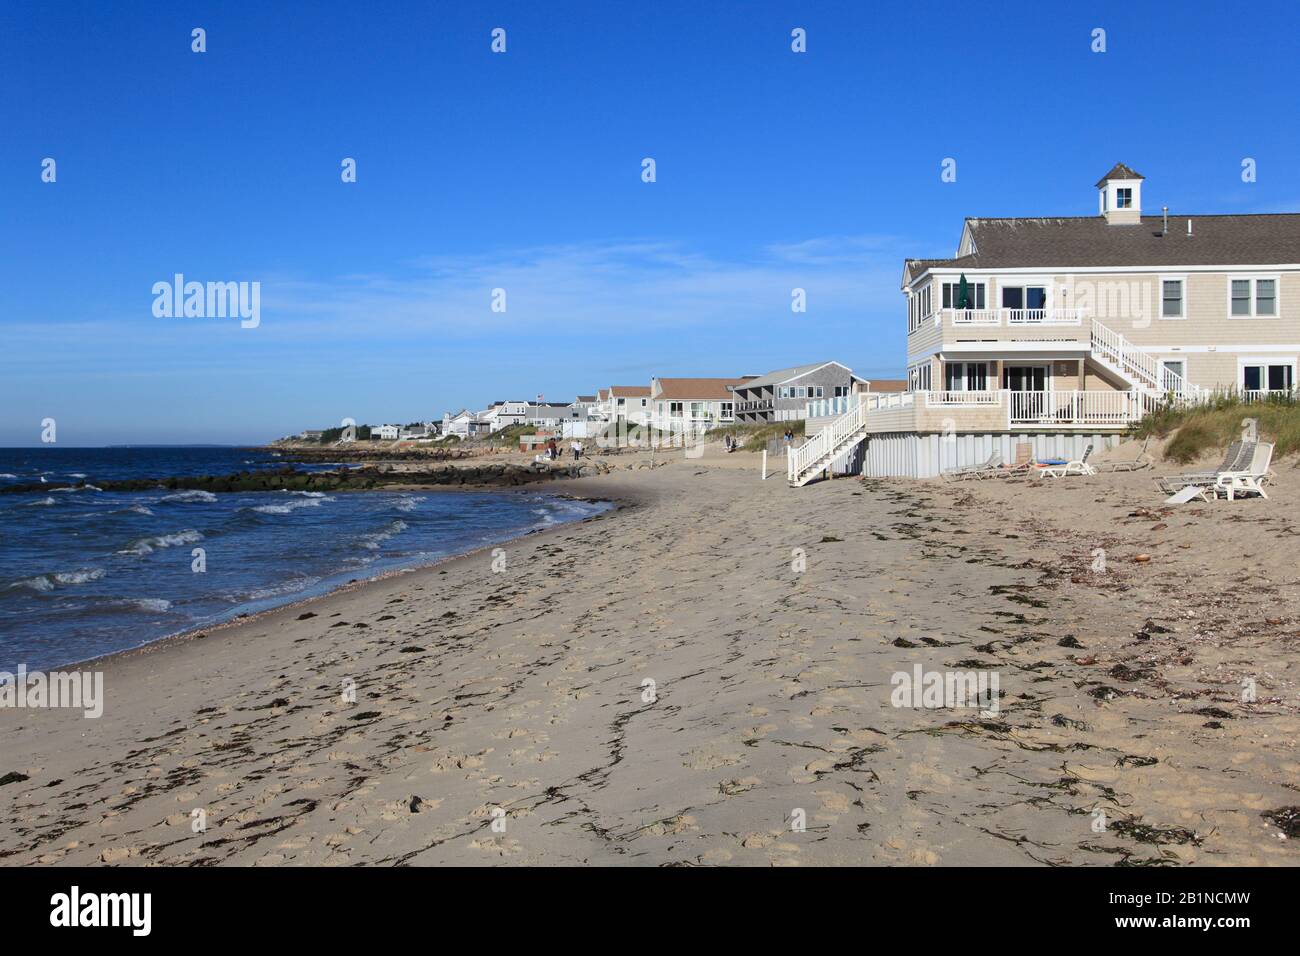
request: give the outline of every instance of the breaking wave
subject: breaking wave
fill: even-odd
[[[194,543],[204,539],[203,534],[196,530],[188,529],[179,532],[143,538],[133,542],[126,548],[119,551],[120,554],[133,554],[142,555],[151,553],[156,550],[181,545]]]
[[[177,493],[164,496],[161,501],[165,502],[182,503],[203,502],[207,503],[217,501],[217,496],[213,493],[206,491],[196,489]]]

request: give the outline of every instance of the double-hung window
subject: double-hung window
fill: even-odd
[[[1161,283],[1161,318],[1185,318],[1184,303],[1184,279],[1164,279]]]
[[[1231,317],[1274,317],[1279,314],[1277,296],[1277,278],[1231,278],[1229,285],[1229,313]]]

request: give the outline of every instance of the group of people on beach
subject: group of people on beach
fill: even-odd
[[[562,458],[562,451],[553,436],[545,445],[547,460],[554,461],[558,460]],[[571,443],[571,450],[572,456],[575,461],[581,458],[585,450],[583,443],[576,440]]]

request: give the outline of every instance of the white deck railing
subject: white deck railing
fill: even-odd
[[[998,405],[1001,401],[1001,394],[997,389],[988,391],[958,390],[936,391],[925,392],[925,404],[929,407],[951,405]]]
[[[1058,391],[1007,391],[1009,425],[1125,425],[1140,420],[1149,408],[1154,406],[1156,400],[1149,395],[1138,391],[1101,391],[1062,390]]]
[[[900,400],[887,405],[868,402],[867,413],[890,407],[902,407],[913,402],[901,400],[905,396],[909,399],[918,399],[928,408],[943,409],[950,413],[963,408],[1005,408],[1008,426],[1043,425],[1090,425],[1107,426],[1126,425],[1139,420],[1159,404],[1163,397],[1151,391],[1062,390],[1022,391],[1006,389],[994,389],[985,391],[931,391],[911,393],[888,397]]]
[[[865,396],[865,407],[869,410],[899,408],[913,405],[917,392],[899,392],[897,393],[889,393],[869,394]]]
[[[1009,308],[977,309],[940,309],[935,314],[936,325],[946,315],[950,322],[954,326],[1020,327],[1027,326],[1081,326],[1086,315],[1086,310],[1079,307],[1062,308],[1017,309]]]

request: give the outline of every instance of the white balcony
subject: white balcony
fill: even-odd
[[[1153,404],[1152,399],[1136,391],[1104,391],[1062,390],[1058,391],[1007,391],[1009,423],[1010,427],[1063,425],[1126,426],[1141,419]]]
[[[945,316],[951,325],[961,327],[969,326],[1014,328],[1032,326],[1081,326],[1087,317],[1086,309],[1077,308],[1066,308],[1014,309],[1010,308],[980,309],[939,309],[934,316],[935,325],[940,326]]]
[[[936,431],[980,432],[994,430],[1105,428],[1126,428],[1154,409],[1160,399],[1152,394],[1135,391],[1089,391],[1083,390],[1027,391],[993,389],[982,391],[924,391],[869,397],[866,404],[867,422],[870,430],[931,432]]]

